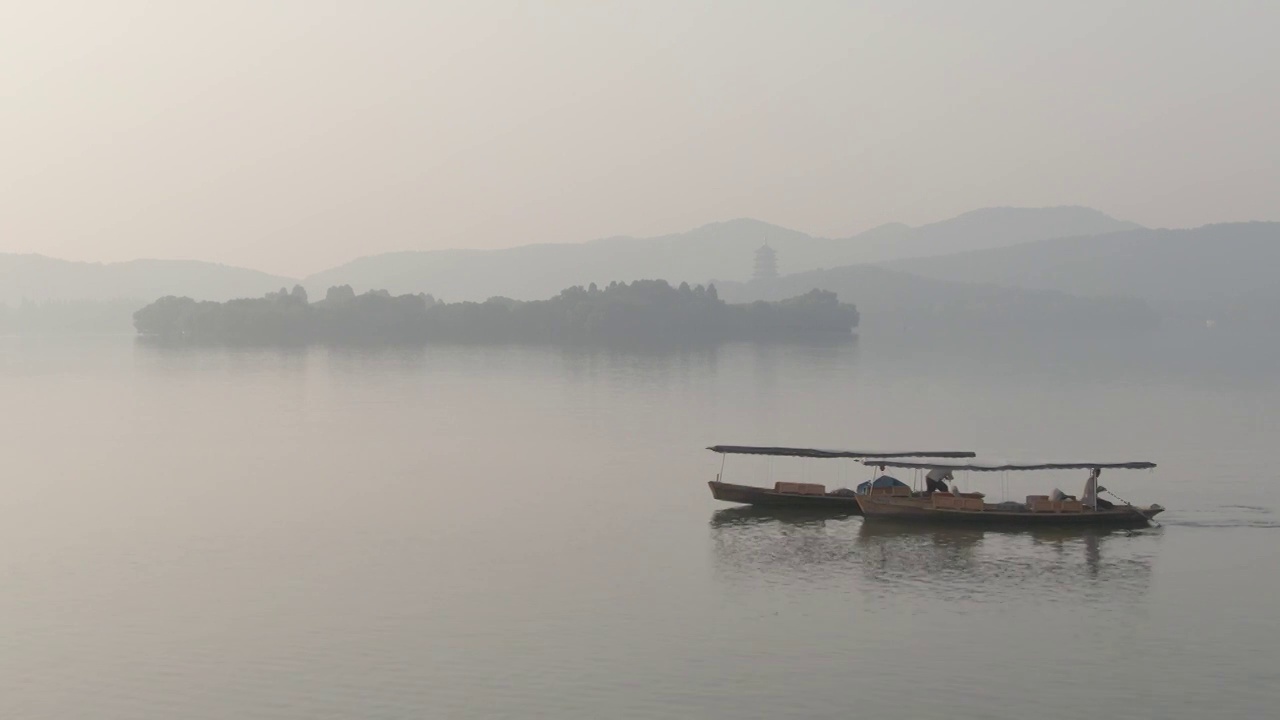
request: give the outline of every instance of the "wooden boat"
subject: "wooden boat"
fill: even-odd
[[[732,454],[739,454],[829,459],[882,460],[892,458],[973,458],[975,453],[964,451],[910,451],[888,452],[845,450],[828,450],[805,448],[716,445],[707,449],[722,454],[722,466],[714,481],[708,483],[713,497],[717,500],[766,507],[805,508],[819,511],[848,514],[862,514],[854,490],[840,489],[829,492],[823,485],[810,483],[778,482],[771,488],[735,484],[723,482],[725,459]],[[877,486],[879,478],[863,485],[867,492],[889,496],[911,496],[911,488],[897,481]]]
[[[1018,527],[1040,526],[1105,527],[1144,527],[1155,524],[1154,517],[1165,510],[1160,505],[1136,506],[1128,503],[1112,504],[1097,497],[1099,492],[1107,492],[1096,483],[1103,469],[1152,469],[1156,464],[1147,462],[1101,463],[1002,463],[942,460],[931,462],[875,459],[863,461],[877,466],[927,470],[940,469],[985,472],[1085,469],[1090,471],[1083,500],[1069,497],[1055,500],[1047,496],[1028,496],[1025,502],[988,503],[981,493],[936,493],[906,497],[888,497],[877,495],[855,495],[863,514],[869,518],[880,518],[906,521]]]

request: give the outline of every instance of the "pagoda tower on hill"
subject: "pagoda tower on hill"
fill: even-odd
[[[777,265],[776,251],[766,244],[757,249],[755,253],[753,280],[776,280],[779,276]]]

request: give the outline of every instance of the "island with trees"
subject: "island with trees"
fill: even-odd
[[[443,302],[427,294],[392,295],[385,291],[371,291],[357,295],[350,286],[330,287],[324,299],[311,302],[302,286],[270,293],[263,297],[215,302],[168,295],[135,312],[134,325],[140,336],[187,342],[270,344],[275,343],[353,342],[652,343],[699,343],[750,340],[824,340],[849,338],[860,319],[855,305],[840,302],[835,292],[816,290],[782,301],[729,304],[720,299],[714,286],[671,285],[662,279],[572,287],[547,300],[519,301],[495,296],[484,302]]]

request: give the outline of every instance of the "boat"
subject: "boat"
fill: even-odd
[[[713,498],[723,501],[763,507],[800,509],[857,515],[862,512],[856,500],[857,491],[844,488],[828,492],[824,485],[812,483],[778,482],[771,488],[735,484],[723,482],[725,460],[728,455],[738,454],[823,459],[885,460],[893,458],[973,458],[977,454],[966,451],[893,451],[829,450],[808,448],[716,445],[707,449],[722,455],[722,466],[714,481],[708,482]],[[859,487],[862,492],[895,496],[911,496],[911,488],[895,479],[885,476],[863,483]]]
[[[922,461],[890,459],[870,459],[863,462],[874,466],[921,470],[996,472],[1080,469],[1090,471],[1082,499],[1066,496],[1031,495],[1023,502],[989,503],[982,493],[937,492],[901,497],[868,494],[855,496],[863,515],[870,519],[889,519],[905,521],[963,524],[994,527],[1061,526],[1083,527],[1138,528],[1159,524],[1153,519],[1165,509],[1159,505],[1139,506],[1124,502],[1114,504],[1098,497],[1099,492],[1109,492],[1097,483],[1103,469],[1154,469],[1156,464],[1148,462],[1118,462],[1016,463],[955,460]]]

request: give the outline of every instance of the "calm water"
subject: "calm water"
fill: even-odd
[[[1280,480],[1276,458],[1279,374],[1183,353],[984,352],[977,356],[939,348],[737,346],[652,355],[522,348],[450,348],[423,350],[189,351],[139,346],[132,339],[0,340],[0,717],[9,718],[780,718],[1182,718],[1271,716],[1279,700]],[[1169,507],[1163,529],[1114,534],[902,531],[850,519],[776,518],[738,511],[711,501],[705,485],[720,467],[708,444],[757,442],[825,446],[955,446],[1007,457],[1154,459],[1157,472],[1105,474],[1102,482],[1126,497]],[[849,485],[870,477],[867,469],[841,462],[730,459],[726,479],[765,483],[786,478]],[[992,495],[1014,497],[1056,486],[1078,493],[1085,477],[1070,474],[959,479]]]

